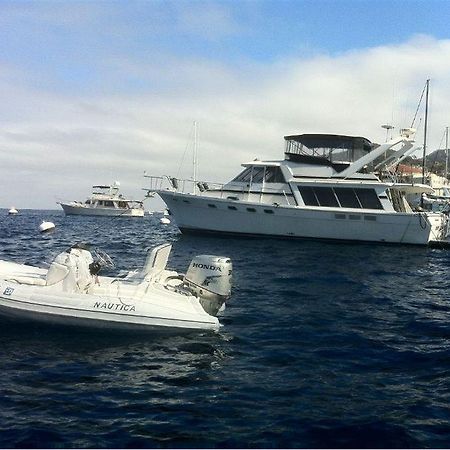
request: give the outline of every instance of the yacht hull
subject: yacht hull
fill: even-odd
[[[157,191],[167,205],[181,232],[206,232],[290,238],[301,238],[407,244],[428,245],[429,241],[440,239],[444,222],[441,214],[382,212],[375,210],[370,212],[352,209],[313,208],[290,206],[278,206],[266,204],[223,199],[197,195],[183,194],[171,191]]]
[[[66,215],[78,215],[101,216],[124,217],[144,217],[144,210],[136,208],[126,209],[113,208],[103,207],[89,207],[80,205],[76,205],[64,203],[60,203]]]

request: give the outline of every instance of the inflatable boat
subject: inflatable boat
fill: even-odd
[[[118,329],[157,329],[218,330],[220,325],[216,315],[224,309],[226,300],[231,296],[231,286],[232,264],[230,258],[210,255],[200,255],[193,258],[185,275],[165,269],[171,249],[171,244],[160,245],[149,252],[143,270],[128,272],[126,276],[120,278],[103,276],[99,274],[104,267],[114,267],[111,258],[100,250],[91,250],[87,244],[75,244],[57,256],[47,269],[0,260],[0,315],[11,318],[41,321],[59,324],[66,324]]]

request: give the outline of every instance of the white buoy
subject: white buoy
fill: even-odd
[[[8,212],[9,215],[13,215],[18,214],[18,210],[14,207],[11,207],[9,211]]]
[[[55,224],[52,222],[47,221],[43,221],[39,227],[39,231],[42,233],[51,231],[55,229]]]
[[[160,223],[163,224],[168,224],[172,223],[170,221],[167,217],[163,217],[160,219]]]

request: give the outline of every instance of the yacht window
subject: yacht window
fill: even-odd
[[[280,167],[273,166],[271,167],[266,167],[265,178],[265,182],[270,183],[284,183],[285,181],[281,170]]]
[[[125,208],[127,207],[127,203],[123,201],[119,201],[118,204],[119,208]]]
[[[111,201],[104,201],[104,205],[107,207],[114,207],[114,203]]]
[[[317,199],[314,193],[314,189],[312,187],[306,186],[298,186],[298,189],[306,206],[319,206],[318,200]]]
[[[86,200],[85,204],[89,205],[90,203],[91,205],[91,201],[90,200]]]
[[[98,205],[101,206],[103,206],[103,202],[101,199],[99,202],[98,200]]]
[[[361,208],[361,206],[359,202],[355,192],[354,189],[350,188],[334,188],[335,193],[337,196],[341,207],[356,208]]]
[[[357,189],[336,187],[335,188],[323,187],[298,186],[298,189],[306,206],[318,206],[333,207],[375,209],[383,209],[380,201],[374,189],[366,188]]]
[[[331,207],[339,207],[339,204],[335,195],[332,188],[328,187],[315,187],[314,190],[320,206]]]
[[[251,178],[253,184],[254,183],[262,183],[264,175],[265,169],[265,167],[254,167],[253,170],[253,174]]]
[[[233,181],[244,182],[249,182],[251,177],[251,175],[252,167],[247,167],[246,169],[233,179]]]
[[[269,183],[284,183],[285,181],[280,167],[276,166],[250,166],[233,179],[233,181],[242,182],[262,183],[263,181]]]
[[[361,204],[363,208],[368,209],[383,209],[380,201],[374,189],[364,188],[356,189],[355,191]]]

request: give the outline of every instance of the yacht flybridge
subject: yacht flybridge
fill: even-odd
[[[228,183],[220,185],[195,181],[192,192],[186,192],[187,182],[173,178],[147,176],[150,180],[149,194],[156,192],[166,203],[181,232],[206,232],[285,237],[414,244],[426,245],[433,241],[441,241],[447,237],[447,215],[415,210],[408,201],[408,196],[434,192],[428,185],[399,183],[382,175],[419,148],[414,145],[414,129],[404,129],[400,136],[382,145],[377,145],[362,137],[322,134],[308,134],[285,136],[285,160],[263,161],[256,160],[243,164],[244,170]]]

